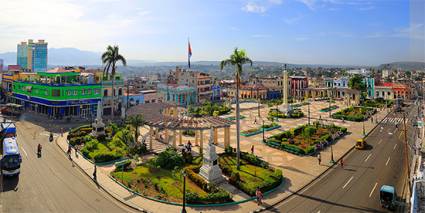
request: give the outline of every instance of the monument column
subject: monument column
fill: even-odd
[[[183,130],[179,130],[179,146],[182,146],[182,138]]]
[[[229,146],[230,146],[230,129],[229,127],[225,127],[224,132],[224,146],[225,148]]]
[[[200,130],[200,139],[199,154],[202,155],[203,153],[203,130]]]
[[[215,127],[213,133],[214,131],[214,145],[217,145],[218,143],[218,136],[217,138],[218,134],[218,129],[216,128]]]

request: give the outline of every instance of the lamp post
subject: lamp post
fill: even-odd
[[[264,123],[264,118],[262,121],[262,134],[263,142],[265,142],[265,136]]]
[[[182,173],[183,175],[183,202],[182,213],[186,213],[187,212],[185,207],[186,203],[186,173],[184,169]]]
[[[308,101],[308,125],[312,124],[310,122],[310,101]]]
[[[335,162],[333,152],[333,148],[334,138],[334,134],[332,134],[332,139],[330,149],[331,147],[331,157],[330,164],[334,164]]]

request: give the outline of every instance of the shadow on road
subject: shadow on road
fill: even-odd
[[[293,195],[296,195],[304,198],[307,199],[313,200],[330,205],[341,207],[357,211],[372,212],[384,212],[386,211],[378,210],[374,209],[365,207],[360,207],[343,204],[333,202],[319,198],[314,197],[312,196],[300,194],[298,192],[294,192]]]
[[[18,190],[19,176],[9,177],[2,176],[2,192],[13,191],[11,190],[16,191]]]

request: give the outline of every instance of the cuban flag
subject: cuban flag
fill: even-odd
[[[188,67],[190,68],[191,67],[190,62],[190,60],[192,55],[192,51],[189,39],[188,41]]]

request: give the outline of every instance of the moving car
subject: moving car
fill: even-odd
[[[361,150],[366,149],[367,145],[366,141],[363,139],[358,139],[356,142],[355,148]]]
[[[395,208],[396,202],[396,196],[397,198],[396,192],[394,186],[386,185],[382,185],[381,189],[380,190],[380,202],[382,207],[385,208],[392,210]]]

